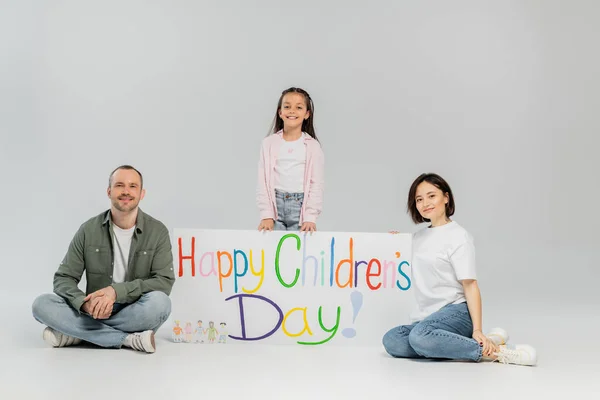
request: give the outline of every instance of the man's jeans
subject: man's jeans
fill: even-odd
[[[61,297],[54,294],[45,294],[36,298],[32,307],[33,316],[38,321],[62,333],[105,348],[120,348],[124,340],[129,333],[151,330],[156,331],[166,320],[169,316],[171,311],[171,300],[165,293],[158,291],[143,294],[134,304],[114,304],[112,314],[108,319],[97,320],[83,312],[79,312]]]

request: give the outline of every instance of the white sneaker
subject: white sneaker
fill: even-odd
[[[501,328],[493,328],[493,329],[489,331],[487,335],[485,336],[497,345],[497,346],[504,345],[508,342],[509,336],[506,330],[505,330]]]
[[[532,346],[528,345],[515,345],[510,348],[507,346],[500,346],[500,351],[494,354],[498,357],[496,361],[506,364],[514,364],[519,365],[532,366],[536,365],[537,361],[537,352]]]
[[[43,338],[47,343],[53,347],[63,347],[75,345],[81,344],[82,340],[77,338],[72,337],[57,331],[49,327],[46,327],[43,332]]]
[[[130,334],[124,339],[123,345],[131,348],[138,351],[143,351],[149,353],[155,353],[155,340],[154,333],[151,329],[143,332]]]

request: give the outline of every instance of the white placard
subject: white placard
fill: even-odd
[[[408,321],[408,316],[414,305],[414,297],[411,291],[411,234],[328,232],[305,233],[276,231],[263,233],[255,231],[176,229],[174,233],[174,262],[176,281],[171,294],[172,311],[169,323],[175,341],[197,343],[256,343],[318,345],[327,344],[350,345],[378,345],[386,331],[395,326]]]

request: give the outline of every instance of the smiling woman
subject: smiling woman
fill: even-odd
[[[482,331],[482,315],[481,296],[476,277],[475,250],[472,236],[455,221],[450,219],[455,210],[454,196],[448,183],[439,174],[421,174],[412,184],[408,195],[407,208],[414,223],[430,222],[429,226],[417,232],[413,237],[412,276],[417,306],[411,317],[411,325],[402,325],[388,331],[382,341],[387,352],[394,357],[450,359],[475,361],[496,360],[506,363],[526,365],[535,365],[537,361],[536,349],[527,345],[517,345],[512,348],[507,347],[508,335],[502,328],[495,328],[485,336]]]
[[[413,182],[409,191],[408,198],[407,207],[412,219],[415,223],[430,222],[432,227],[443,225],[451,221],[449,217],[455,214],[455,203],[451,188],[445,180],[438,175],[434,174],[423,174]]]

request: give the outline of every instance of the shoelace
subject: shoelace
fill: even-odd
[[[503,348],[498,354],[498,361],[505,364],[512,363],[520,363],[521,361],[521,353],[519,350]]]
[[[134,333],[133,335],[132,342],[132,346],[135,350],[140,351],[146,351],[146,350],[143,344],[143,339],[142,335],[138,333]]]

